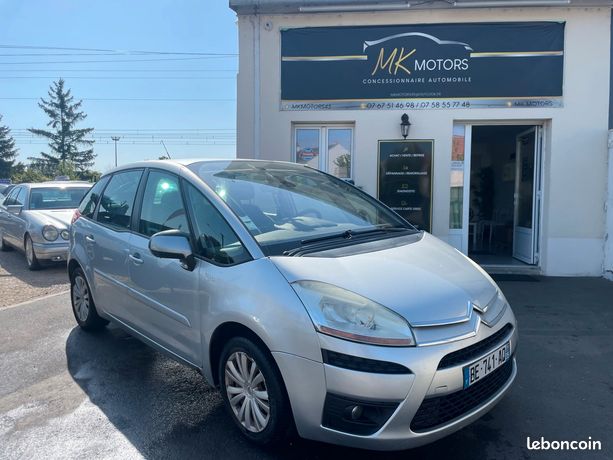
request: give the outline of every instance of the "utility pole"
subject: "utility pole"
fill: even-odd
[[[113,142],[114,141],[115,159],[115,166],[116,168],[118,164],[117,153],[117,143],[120,139],[120,137],[118,136],[113,136],[111,138]]]

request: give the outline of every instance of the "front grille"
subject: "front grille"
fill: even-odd
[[[438,365],[438,369],[444,369],[456,366],[460,364],[472,361],[478,358],[498,344],[502,345],[502,340],[512,331],[513,327],[509,322],[504,327],[494,334],[472,345],[444,356]]]
[[[411,430],[415,432],[426,431],[453,420],[465,414],[480,405],[498,392],[506,383],[512,375],[513,365],[513,360],[511,359],[491,374],[464,390],[462,390],[443,396],[428,398],[424,400],[414,417],[411,423]]]
[[[323,362],[330,365],[351,370],[373,373],[386,374],[411,374],[411,371],[406,367],[396,363],[365,358],[354,356],[336,352],[330,350],[322,349],[322,354]]]

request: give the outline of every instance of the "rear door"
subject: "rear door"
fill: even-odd
[[[11,237],[11,227],[14,216],[9,212],[7,207],[15,202],[15,197],[18,192],[14,187],[9,193],[4,200],[2,204],[2,208],[0,212],[0,230],[1,236],[5,241],[15,245],[15,241],[14,237]]]
[[[24,221],[23,207],[22,210],[18,215],[7,211],[5,227],[5,233],[4,238],[12,244],[23,249],[24,245],[23,234],[23,229],[25,228]],[[8,200],[8,205],[19,205],[23,206],[25,203],[26,187],[20,186],[14,189],[11,193]]]
[[[198,302],[199,274],[198,269],[191,271],[184,269],[178,260],[157,258],[151,253],[148,246],[151,235],[164,230],[177,229],[189,236],[190,231],[179,178],[175,174],[161,170],[151,169],[148,174],[143,191],[139,217],[135,222],[136,227],[130,243],[129,264],[129,289],[132,299],[129,309],[130,320],[140,332],[151,338],[160,345],[193,364],[201,366],[200,311]]]
[[[129,255],[131,235],[131,221],[136,196],[143,169],[117,172],[112,176],[102,194],[95,218],[96,222],[83,229],[86,252],[91,259],[96,303],[106,312],[125,322],[130,317],[126,314],[129,304],[129,298],[127,294],[127,285],[129,277]]]

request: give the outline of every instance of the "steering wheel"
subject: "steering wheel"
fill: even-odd
[[[314,208],[308,208],[303,210],[302,210],[299,216],[307,216],[310,214],[311,214],[315,217],[321,219],[322,217],[321,212]]]

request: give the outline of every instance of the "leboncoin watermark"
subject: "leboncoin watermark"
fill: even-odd
[[[533,439],[528,436],[526,441],[527,449],[530,450],[566,450],[597,451],[602,450],[602,445],[600,440],[593,440],[590,435],[587,440],[579,440],[581,441],[573,440],[572,441],[566,440],[548,440],[543,437],[539,439]]]

